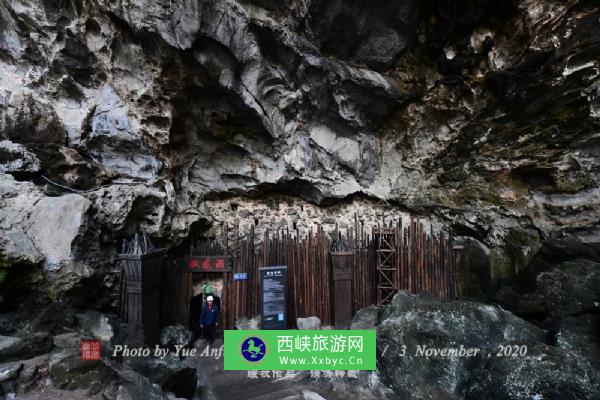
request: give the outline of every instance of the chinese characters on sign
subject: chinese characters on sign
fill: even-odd
[[[270,371],[248,370],[247,373],[247,378],[251,379],[268,378],[276,379],[283,378],[294,378],[298,372],[290,370],[284,371],[276,370]],[[311,370],[310,375],[312,379],[324,378],[345,377],[354,379],[358,378],[358,370],[343,370],[329,371]]]
[[[275,267],[263,267],[259,268],[261,287],[261,309],[262,313],[261,325],[262,329],[287,329],[287,314],[286,310],[287,292],[287,266],[277,266]]]
[[[226,256],[206,256],[202,257],[189,257],[187,264],[187,270],[194,272],[226,272],[231,271],[230,262],[230,258]]]
[[[224,370],[306,370],[336,371],[345,370],[376,370],[376,330],[226,330],[224,334]],[[244,355],[252,350],[246,344],[251,338],[253,342],[252,349],[264,351],[264,356],[257,362],[251,362]]]
[[[311,336],[307,335],[299,336],[277,336],[278,352],[289,352],[296,351],[300,352],[317,351],[327,351],[333,353],[338,353],[348,351],[355,351],[359,353],[363,351],[363,336],[346,335],[340,334],[331,336],[327,336],[315,334]]]

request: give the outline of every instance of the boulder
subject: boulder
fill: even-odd
[[[79,350],[80,342],[82,338],[81,334],[75,331],[72,331],[57,335],[53,337],[54,344],[57,349],[73,351],[74,352]]]
[[[169,326],[162,329],[160,336],[160,342],[162,346],[167,347],[173,349],[177,345],[184,346],[184,347],[189,345],[193,335],[191,331],[180,324],[178,324],[173,326]]]
[[[578,354],[589,359],[596,368],[600,370],[600,315],[585,314],[579,316],[563,318],[558,323],[558,328],[555,335],[556,346]]]
[[[18,391],[27,392],[40,384],[50,384],[50,380],[47,380],[48,365],[50,354],[46,354],[19,362],[15,362],[15,364],[22,364],[23,366],[18,375],[16,382],[18,386]]]
[[[14,337],[0,336],[0,362],[8,362],[12,361],[23,360],[34,357],[41,354],[48,353],[53,347],[53,341],[52,337],[45,335],[31,335],[24,337]]]
[[[475,369],[471,372],[465,396],[466,400],[484,399],[505,400],[530,399],[539,399],[568,400],[576,399],[597,400],[600,392],[600,372],[592,367],[589,361],[575,354],[560,348],[539,344],[528,346],[527,355],[516,357],[490,357],[481,361]]]
[[[143,376],[136,375],[135,378],[129,379],[117,387],[116,392],[116,399],[121,400],[170,400],[170,398],[162,389],[158,384]]]
[[[536,290],[532,293],[525,294],[520,300],[517,309],[520,314],[544,314],[551,318],[556,319],[567,316],[598,311],[596,304],[600,302],[600,263],[584,259],[577,259],[560,263],[549,270],[538,274],[536,282]]]
[[[429,295],[414,295],[400,290],[390,303],[376,312],[374,307],[358,313],[352,327],[368,326],[375,322],[377,333],[377,353],[378,369],[382,382],[391,388],[397,397],[409,399],[451,399],[460,398],[529,399],[536,395],[542,395],[546,398],[567,398],[577,385],[577,399],[595,399],[595,391],[600,383],[600,372],[593,369],[589,361],[577,354],[562,348],[545,345],[546,332],[506,311],[494,306],[464,301],[444,301]],[[502,349],[518,353],[501,354]]]
[[[255,330],[260,329],[261,317],[260,315],[254,317],[249,319],[247,318],[240,318],[236,320],[236,329],[241,330]]]
[[[297,318],[297,328],[300,330],[317,330],[321,329],[321,321],[318,317],[314,316],[310,316],[312,317],[301,318]]]
[[[114,350],[114,345],[126,345],[131,348],[145,347],[143,329],[142,325],[138,324],[126,323],[116,319],[111,321],[114,331],[114,335],[111,342],[106,344],[106,348],[111,355]],[[120,352],[116,359],[123,359],[123,358]]]
[[[67,304],[56,302],[39,304],[30,304],[26,306],[21,306],[14,310],[0,315],[0,334],[11,336],[27,336],[32,332],[49,334],[54,336],[65,332],[73,327],[75,320],[72,309]]]
[[[188,366],[185,366],[179,358],[169,355],[163,358],[144,358],[132,360],[132,365],[134,370],[150,379],[151,381],[160,385],[163,390],[174,393],[176,396],[191,399],[193,398],[195,393],[197,384],[196,369]]]
[[[380,316],[381,307],[375,305],[371,305],[358,311],[353,318],[350,325],[350,329],[375,329],[380,322],[379,316]]]
[[[61,389],[71,390],[78,389],[84,389],[91,395],[101,392],[109,383],[114,382],[117,378],[117,373],[102,360],[82,360],[78,351],[68,350],[64,350],[51,356],[49,364],[49,373],[55,386]]]

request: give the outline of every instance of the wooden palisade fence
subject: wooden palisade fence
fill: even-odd
[[[414,293],[428,292],[446,299],[457,297],[456,277],[451,234],[426,229],[423,223],[415,219],[404,225],[400,222],[382,224],[367,235],[356,218],[354,226],[346,230],[343,235],[337,230],[328,234],[320,228],[301,239],[296,233],[285,230],[256,233],[253,228],[245,235],[225,231],[221,240],[201,240],[194,244],[191,250],[194,255],[222,255],[226,252],[231,258],[231,272],[224,273],[224,289],[222,296],[224,329],[234,329],[236,320],[243,317],[250,318],[260,314],[259,267],[283,265],[288,266],[288,287],[289,293],[288,312],[289,320],[293,324],[297,317],[318,316],[325,325],[334,325],[333,275],[331,261],[331,251],[342,242],[345,246],[344,250],[352,252],[352,272],[351,291],[345,298],[352,303],[352,314],[369,305],[390,302],[393,293],[402,288]],[[170,314],[172,318],[161,317],[161,325],[177,322],[187,324],[189,300],[192,295],[192,273],[172,274],[176,267],[168,265],[163,273],[164,289],[162,312]],[[234,273],[247,273],[247,280],[234,280]]]

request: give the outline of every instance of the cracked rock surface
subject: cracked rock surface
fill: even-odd
[[[453,231],[460,250],[457,259],[464,297],[498,303],[550,330],[560,319],[598,314],[598,268],[600,260],[600,31],[598,3],[581,0],[463,1],[442,0],[378,2],[363,0],[30,0],[0,0],[0,308],[7,311],[27,302],[65,301],[70,304],[115,308],[116,257],[123,239],[142,229],[159,245],[177,249],[193,234],[213,235],[215,226],[226,218],[208,206],[223,199],[271,203],[285,195],[321,208],[352,201],[389,202],[394,209],[438,222]],[[247,221],[256,223],[250,210]]]

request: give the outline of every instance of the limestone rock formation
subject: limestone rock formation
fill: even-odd
[[[590,344],[586,341],[571,342],[556,346],[546,345],[548,333],[509,312],[493,306],[461,301],[441,301],[435,297],[414,295],[401,291],[395,296],[390,305],[363,309],[353,320],[352,329],[365,328],[377,329],[378,371],[381,381],[393,389],[393,394],[389,398],[427,399],[432,398],[493,399],[573,398],[584,399],[596,399],[600,385],[600,373],[581,352],[587,352]],[[448,356],[434,350],[462,349],[478,349],[470,355]],[[521,352],[517,354],[508,353],[516,350]]]
[[[455,233],[461,293],[466,298],[499,304],[547,329],[565,330],[560,321],[598,313],[600,245],[600,65],[600,9],[594,0],[498,0],[405,0],[381,2],[362,0],[64,0],[0,0],[0,311],[24,315],[51,306],[53,310],[89,307],[114,311],[118,268],[115,260],[123,239],[143,229],[157,244],[180,252],[191,235],[214,236],[216,227],[242,223],[262,229],[288,224],[304,232],[323,214],[334,227],[336,206],[371,205],[376,217],[380,204],[389,204],[390,212],[416,215]],[[304,211],[279,222],[262,205],[275,203],[290,196]],[[34,322],[0,320],[15,331],[18,324],[59,332],[63,329],[38,316]],[[539,356],[555,361],[562,353],[537,346]],[[489,378],[495,388],[507,376],[490,377],[482,370],[479,383]],[[497,360],[488,367],[507,374],[510,365]],[[299,217],[325,207],[332,212],[314,213],[309,225]],[[487,316],[485,309],[468,306],[470,316]],[[464,396],[493,395],[484,386]],[[508,318],[506,325],[522,323],[496,310],[491,314]],[[578,377],[580,372],[567,358],[565,366]],[[60,323],[71,324],[73,315],[65,312]],[[241,201],[245,214],[231,215]],[[364,315],[360,326],[368,324],[373,315]]]
[[[200,226],[209,227],[213,217],[204,207],[205,199],[232,195],[293,194],[318,205],[355,196],[385,199],[415,213],[442,219],[466,240],[477,241],[486,254],[489,284],[492,290],[529,267],[531,259],[546,241],[565,235],[586,243],[598,243],[597,144],[599,106],[597,6],[580,0],[564,4],[543,0],[512,2],[474,1],[461,5],[445,0],[419,2],[408,0],[375,6],[364,0],[340,1],[109,1],[87,0],[56,4],[48,1],[4,2],[0,5],[0,165],[2,174],[12,174],[19,182],[2,177],[2,252],[12,263],[24,261],[53,268],[68,260],[87,265],[102,276],[111,268],[97,254],[115,253],[119,240],[141,227],[169,245],[177,244]],[[38,202],[54,210],[67,210],[63,219],[46,219],[47,226],[64,223],[70,229],[46,242],[45,226],[14,227],[23,213],[40,220]]]

